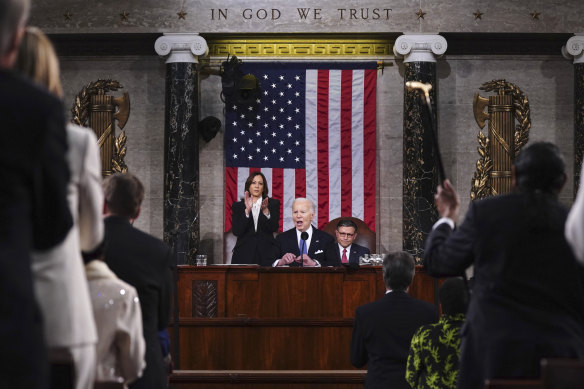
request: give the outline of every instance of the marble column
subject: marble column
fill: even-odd
[[[165,120],[164,171],[164,219],[163,223],[164,239],[172,248],[176,255],[177,265],[193,261],[199,245],[200,231],[199,208],[199,134],[198,130],[199,114],[199,76],[197,68],[198,61],[197,56],[207,54],[207,42],[197,34],[177,34],[167,33],[155,41],[155,49],[158,55],[166,57]]]
[[[424,241],[434,222],[439,218],[433,199],[436,187],[439,183],[439,176],[432,141],[433,134],[431,129],[424,125],[423,117],[426,107],[422,105],[419,97],[420,91],[406,91],[405,82],[410,81],[417,81],[431,84],[432,88],[430,92],[434,123],[437,123],[436,116],[436,57],[445,53],[447,46],[447,42],[442,36],[434,34],[407,34],[397,38],[394,47],[395,58],[403,58],[405,72],[404,81],[404,110],[403,161],[403,250],[412,254],[418,263],[422,259]]]
[[[584,34],[577,34],[568,40],[566,45],[562,48],[562,52],[566,58],[573,59],[574,65],[574,162],[574,198],[576,195],[580,181],[581,167],[584,155]]]

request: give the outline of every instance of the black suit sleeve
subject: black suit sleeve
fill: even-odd
[[[239,237],[247,232],[251,228],[253,231],[253,218],[250,212],[249,218],[245,214],[245,205],[243,201],[238,201],[240,202],[235,202],[232,206],[232,231],[234,235]]]
[[[353,365],[358,368],[362,367],[366,364],[368,360],[368,356],[363,336],[363,330],[361,326],[362,322],[359,313],[359,309],[357,309],[355,314],[352,337],[351,341],[350,350],[350,360]]]
[[[321,262],[321,266],[341,266],[342,263],[340,257],[339,259],[338,250],[338,246],[337,242],[333,240],[333,241],[328,244],[325,250],[325,259]]]
[[[67,186],[70,176],[68,165],[66,160],[67,144],[63,107],[59,101],[51,98],[46,100],[47,108],[47,113],[44,136],[39,163],[33,173],[33,197],[32,201],[33,235],[34,248],[38,250],[47,249],[59,243],[63,240],[73,223],[67,200]]]
[[[431,232],[425,244],[424,265],[430,276],[457,276],[462,275],[467,268],[472,264],[474,257],[473,250],[476,234],[476,229],[474,225],[476,207],[474,203],[471,203],[464,222],[456,231],[452,230],[449,225],[445,223],[441,224]]]
[[[165,258],[162,271],[162,285],[159,298],[160,303],[158,309],[158,329],[159,331],[167,328],[169,323],[172,303],[172,296],[173,278],[172,274],[174,266],[175,257],[169,247],[167,249],[166,258]]]
[[[258,231],[269,233],[273,233],[278,231],[279,226],[280,212],[280,201],[269,197],[268,202],[268,208],[270,215],[269,220],[265,214],[261,210],[258,218]]]

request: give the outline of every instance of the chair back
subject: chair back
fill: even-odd
[[[544,389],[552,388],[555,389],[565,389],[584,388],[584,360],[557,358],[551,358],[541,360],[541,366],[543,386]]]
[[[330,221],[324,226],[323,231],[328,233],[336,239],[335,233],[337,225],[341,218],[347,218],[352,220],[357,226],[357,230],[358,234],[355,243],[362,246],[367,247],[372,253],[376,253],[376,237],[375,232],[371,231],[367,224],[359,218],[351,217],[340,217]]]

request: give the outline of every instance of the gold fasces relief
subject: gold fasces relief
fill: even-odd
[[[476,170],[472,179],[471,200],[475,200],[490,196],[509,192],[511,188],[511,168],[514,158],[528,141],[531,124],[529,101],[519,87],[502,79],[484,83],[479,89],[489,92],[494,91],[498,94],[485,99],[476,93],[474,97],[473,108],[475,119],[480,128],[483,129],[487,120],[489,121],[488,136],[479,130],[478,139],[479,145],[478,150],[480,157],[476,164]],[[489,112],[484,112],[487,107]]]
[[[124,160],[126,153],[126,144],[127,138],[123,129],[127,122],[130,111],[130,101],[128,92],[124,92],[122,96],[116,97],[105,93],[115,91],[123,87],[118,81],[100,79],[85,85],[75,99],[75,103],[72,108],[72,122],[79,125],[91,127],[97,136],[100,150],[102,165],[102,173],[104,177],[116,172],[126,173],[128,169]],[[117,138],[115,132],[115,120],[121,131]]]

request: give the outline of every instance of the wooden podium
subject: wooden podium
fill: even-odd
[[[214,265],[204,267],[178,266],[178,305],[179,319],[176,326],[171,323],[171,333],[179,354],[178,366],[181,370],[238,371],[312,371],[355,370],[349,362],[349,352],[354,312],[357,307],[380,298],[385,292],[380,266],[365,266],[353,271],[343,267],[327,268],[269,268],[254,266]],[[418,268],[409,295],[435,304],[437,282]],[[172,327],[178,327],[178,337],[173,334]]]

